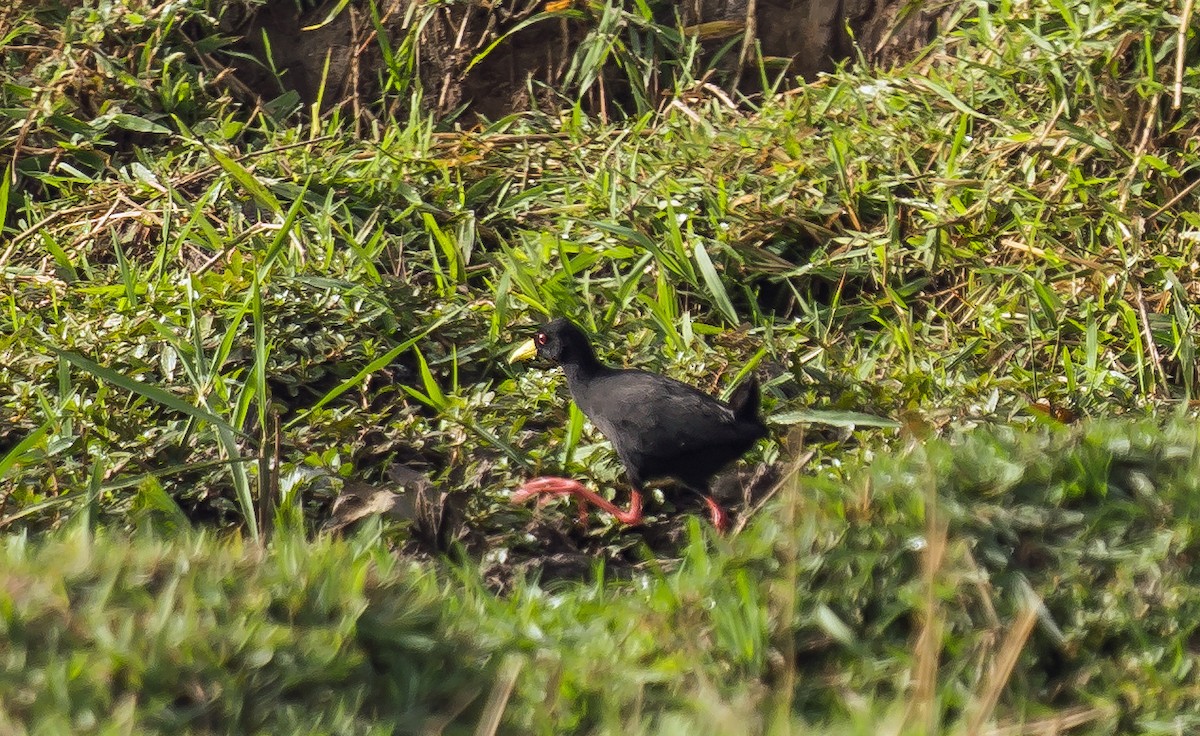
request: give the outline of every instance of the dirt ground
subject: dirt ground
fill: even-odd
[[[235,70],[242,90],[264,104],[290,89],[306,104],[346,105],[359,120],[378,114],[380,68],[387,63],[382,48],[389,47],[393,65],[411,64],[419,74],[426,111],[471,124],[479,117],[492,120],[530,108],[558,110],[570,85],[573,58],[595,29],[633,21],[603,16],[604,7],[584,0],[507,0],[429,4],[414,0],[384,0],[373,17],[368,3],[353,0],[343,8],[329,1],[313,7],[291,0],[269,0],[261,6],[233,6],[221,20],[226,31],[243,39],[242,49],[261,59],[269,54],[278,73],[243,60]],[[940,0],[688,0],[678,3],[650,3],[656,14],[654,21],[699,37],[707,57],[720,56],[708,81],[725,90],[753,93],[761,78],[760,68],[793,81],[812,78],[857,55],[854,40],[869,63],[884,66],[903,63],[937,35],[939,24],[956,3]],[[583,98],[591,113],[613,115],[628,98],[624,77],[611,60]],[[663,74],[651,74],[652,93],[668,105],[672,93],[665,57]],[[388,90],[395,106],[411,98],[402,90]]]

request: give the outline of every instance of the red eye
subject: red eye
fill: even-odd
[[[545,345],[547,341],[547,337],[545,333],[538,333],[535,338],[535,342],[539,345]]]

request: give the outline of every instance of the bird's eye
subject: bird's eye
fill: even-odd
[[[535,342],[539,345],[545,345],[547,341],[547,337],[545,333],[538,333],[535,338]]]

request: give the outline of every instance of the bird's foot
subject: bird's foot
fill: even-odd
[[[578,495],[579,490],[584,487],[575,481],[563,478],[547,476],[536,478],[526,482],[511,495],[510,500],[514,503],[522,503],[532,498],[537,498],[537,506],[541,508],[550,502],[554,496],[563,495],[574,495],[577,501],[579,522],[581,526],[586,526],[588,522],[588,506],[586,500]]]
[[[712,497],[706,496],[704,498],[705,502],[709,508],[712,522],[714,527],[722,534],[726,533],[729,528],[729,520],[726,512]]]
[[[549,476],[545,476],[532,479],[521,485],[510,497],[511,503],[522,503],[536,497],[540,506],[550,501],[552,496],[559,495],[574,495],[582,485],[575,481],[564,478]]]
[[[537,496],[542,496],[539,500],[539,505],[546,503],[552,495],[574,495],[580,506],[579,510],[581,523],[586,523],[588,504],[596,506],[612,515],[623,524],[638,524],[642,518],[642,496],[636,489],[632,493],[630,508],[626,510],[621,509],[575,480],[551,476],[543,476],[526,482],[512,494],[511,499],[513,503],[521,503]]]

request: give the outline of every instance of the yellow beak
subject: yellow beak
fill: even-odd
[[[517,362],[529,360],[536,356],[537,352],[537,347],[533,339],[530,339],[520,345],[510,353],[508,360],[509,364]]]

